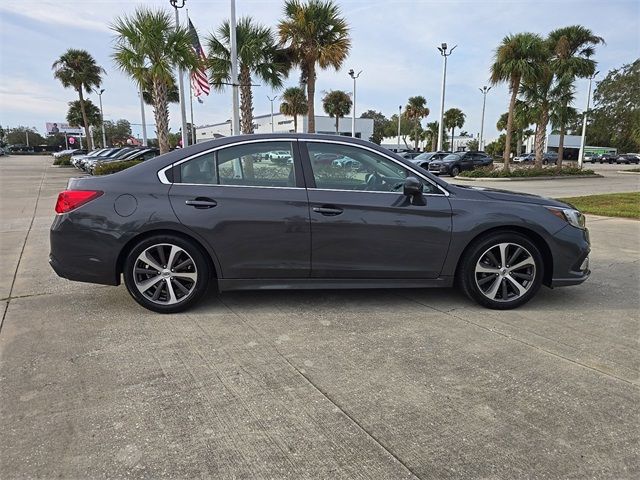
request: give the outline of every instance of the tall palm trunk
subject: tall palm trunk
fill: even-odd
[[[165,82],[158,78],[154,78],[153,81],[153,107],[156,126],[156,131],[161,155],[162,154],[167,153],[170,149],[168,134],[169,113],[168,109],[167,90],[167,86]]]
[[[535,153],[535,166],[541,169],[543,162],[543,154],[546,130],[548,122],[549,116],[548,106],[544,106],[542,111],[538,122],[536,126],[535,139],[534,145]]]
[[[519,130],[518,132],[517,139],[516,151],[516,155],[520,155],[522,151],[523,139],[523,135],[524,131],[523,130]]]
[[[432,145],[431,151],[436,151],[437,145],[437,136],[433,134],[432,135],[432,140],[431,147]]]
[[[504,169],[506,172],[510,172],[510,164],[511,144],[515,105],[520,82],[520,77],[514,77],[511,81],[511,97],[509,107],[506,131],[506,137],[505,148],[503,153]]]
[[[88,118],[86,112],[84,100],[83,95],[82,86],[76,91],[78,91],[81,110],[84,125],[85,135],[87,139],[89,149],[92,150],[94,149],[94,144],[92,136],[89,130]]]
[[[565,126],[563,121],[560,126],[559,140],[558,149],[558,156],[556,168],[560,169],[562,168],[563,156],[564,142],[565,130]],[[566,110],[566,106],[564,106],[565,111]]]
[[[294,133],[297,133],[297,114],[295,114],[293,115],[294,129]]]
[[[309,62],[306,67],[307,73],[307,88],[308,118],[308,133],[315,133],[315,114],[314,105],[316,76],[315,73],[315,62]]]
[[[415,149],[413,150],[418,151],[418,146],[419,142],[418,135],[418,130],[419,120],[417,117],[414,129],[415,148]]]
[[[454,133],[455,127],[452,127],[451,132],[451,142],[450,149],[453,153],[454,149]]]
[[[336,134],[339,134],[339,117],[337,114],[335,118],[336,120],[335,126],[336,132]]]
[[[245,65],[240,65],[240,74],[239,78],[240,82],[241,104],[240,106],[241,112],[241,132],[244,134],[254,134],[253,121],[253,113],[251,80],[250,69]]]

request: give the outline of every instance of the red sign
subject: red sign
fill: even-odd
[[[75,139],[74,137],[70,137],[68,140],[68,143],[72,145],[75,143]]]

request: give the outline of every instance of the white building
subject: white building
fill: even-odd
[[[577,160],[581,142],[581,136],[577,135],[565,135],[563,142],[563,158]],[[558,152],[559,144],[559,134],[549,134],[545,139],[545,145],[543,151],[548,152]],[[594,153],[600,154],[609,153],[617,154],[617,149],[611,147],[593,146],[587,145],[585,148],[585,154]],[[534,135],[527,137],[524,141],[523,150],[526,152],[534,152],[535,136]]]
[[[415,142],[410,139],[408,134],[405,138],[400,137],[400,142],[398,143],[398,136],[386,137],[382,139],[381,146],[393,151],[397,151],[399,146],[399,151],[413,150],[415,147]],[[479,139],[472,134],[464,136],[455,136],[453,140],[453,149],[448,149],[451,151],[466,151],[468,142]],[[418,150],[423,151],[431,151],[432,143],[424,140],[419,140],[418,145]],[[446,142],[450,142],[448,138]]]
[[[307,116],[298,116],[297,123],[297,132],[295,132],[293,117],[287,116],[280,113],[274,113],[273,118],[273,131],[272,128],[270,114],[257,116],[253,118],[254,128],[254,133],[302,133],[308,133],[308,120]],[[230,120],[217,124],[198,126],[196,132],[197,142],[215,139],[221,136],[228,136],[232,135],[231,122]],[[315,115],[315,124],[316,133],[323,134],[335,134],[335,119],[327,116],[321,116]],[[367,140],[373,135],[373,119],[368,119],[356,118],[356,138],[361,138]],[[352,121],[351,117],[339,118],[339,135],[347,136],[351,136],[352,125]]]

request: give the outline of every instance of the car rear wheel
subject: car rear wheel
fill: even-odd
[[[543,260],[539,249],[525,237],[515,232],[506,232],[493,234],[475,241],[467,250],[461,262],[458,278],[464,292],[471,299],[488,308],[503,310],[515,308],[524,304],[532,298],[540,288],[543,275]]]
[[[178,236],[168,235],[158,235],[143,240],[133,247],[126,258],[123,272],[126,286],[131,296],[141,305],[150,310],[161,313],[174,313],[186,310],[200,299],[207,289],[210,273],[209,264],[200,248],[191,241]]]
[[[453,166],[450,172],[452,177],[456,177],[460,172],[460,168],[456,166]]]

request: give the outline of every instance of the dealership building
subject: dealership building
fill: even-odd
[[[565,135],[563,145],[563,159],[577,160],[579,153],[581,141],[581,136],[577,135]],[[617,149],[615,148],[603,146],[591,146],[587,145],[585,148],[585,155],[594,154],[617,154]],[[551,134],[547,136],[544,151],[549,152],[558,152],[559,144],[559,134]],[[533,135],[526,138],[524,144],[525,152],[533,152],[535,139]]]
[[[297,132],[294,128],[294,122],[293,117],[284,115],[280,113],[273,113],[273,131],[272,129],[271,114],[257,116],[253,118],[254,133],[304,133],[308,133],[308,117],[300,115],[297,119]],[[198,126],[196,132],[197,143],[205,141],[232,135],[231,120],[221,123]],[[335,118],[315,115],[315,128],[317,134],[336,134]],[[356,118],[355,127],[355,137],[367,140],[373,135],[373,119]],[[352,117],[339,118],[338,135],[351,136],[352,130]]]

